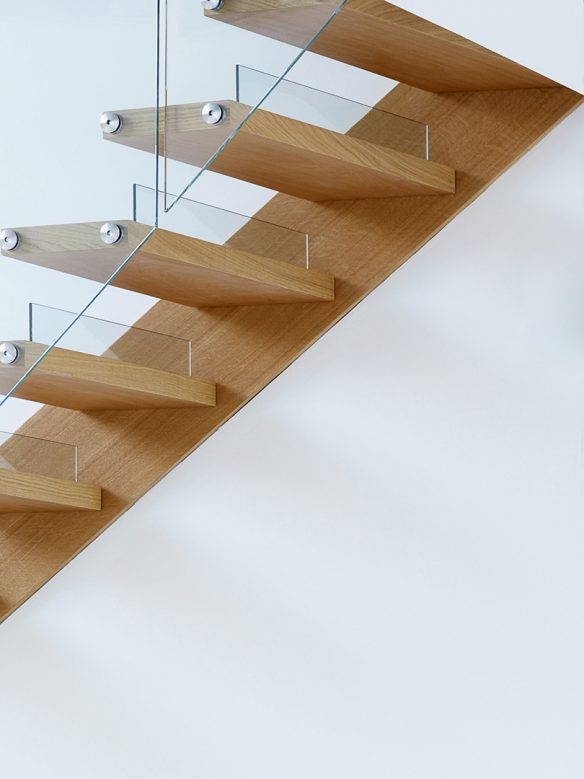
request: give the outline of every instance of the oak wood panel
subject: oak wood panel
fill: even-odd
[[[30,511],[41,512],[52,511],[77,511],[81,510],[98,511],[101,507],[101,490],[98,486],[59,479],[38,474],[0,469],[0,513],[7,513]]]
[[[181,375],[135,363],[54,347],[47,353],[39,364],[13,393],[15,397],[64,408],[82,410],[125,410],[151,408],[177,408],[193,406],[210,406],[216,404],[216,387],[214,382]],[[0,365],[0,392],[7,395],[13,387],[47,350],[47,346],[29,342],[16,341],[21,355],[14,365]],[[147,358],[151,349],[147,339],[141,338],[140,346]],[[135,340],[135,331],[129,337]]]
[[[468,91],[559,86],[555,82],[450,31],[383,0],[348,0],[310,47],[311,51],[428,91]],[[219,11],[205,11],[206,16],[286,42],[301,48],[306,46],[331,15],[331,7],[321,4],[301,2],[283,3],[279,0],[225,0]]]
[[[0,434],[0,468],[8,470],[39,474],[67,481],[75,480],[76,468],[76,449],[74,445],[26,436],[10,434]]]
[[[123,229],[122,237],[117,243],[109,245],[102,243],[99,230],[105,222],[93,222],[69,224],[15,227],[20,239],[17,247],[11,251],[0,250],[0,254],[8,258],[31,263],[102,283],[106,282],[150,232],[152,227],[131,221],[106,219],[121,225]]]
[[[189,306],[216,306],[284,303],[334,299],[334,277],[329,273],[308,269],[292,263],[258,255],[226,245],[219,245],[160,229],[120,272],[112,282],[115,286]],[[19,247],[4,254],[16,259],[100,282],[107,281],[129,254],[130,248],[147,235],[150,227],[123,220],[116,222],[123,227],[123,238],[115,245],[104,245],[99,238],[99,229],[103,223],[75,224],[17,228],[20,238]],[[284,246],[284,258],[289,254]]]
[[[257,110],[209,168],[214,171],[238,178],[308,200],[334,200],[430,194],[439,195],[452,193],[455,189],[455,172],[451,167],[398,151],[382,145],[344,135],[264,111]]]
[[[303,268],[293,264],[255,255],[231,247],[221,246],[158,229],[142,252],[140,268],[132,263],[123,271],[122,283],[129,288],[189,306],[215,306],[330,301],[334,299],[334,277],[331,273]]]
[[[210,166],[211,170],[302,198],[315,201],[428,194],[451,194],[455,188],[455,172],[452,167],[432,161],[382,145],[381,133],[377,142],[368,141],[360,133],[358,138],[338,133],[260,109],[249,116],[250,107],[233,101],[221,101],[227,112],[227,118],[220,124],[201,130],[192,116],[200,114],[200,104],[172,106],[176,118],[172,131],[167,129],[165,150],[167,158],[202,167],[236,128],[241,128]],[[147,130],[142,136],[136,131],[127,129],[126,112],[121,111],[124,121],[120,133],[103,135],[108,140],[151,152],[151,133]],[[149,115],[150,109],[139,109],[130,112],[133,116],[142,110]],[[134,124],[142,125],[142,120],[134,118]]]
[[[222,386],[217,408],[126,413],[96,412],[88,414],[46,407],[25,425],[22,432],[65,441],[77,441],[80,446],[80,474],[82,479],[103,485],[103,508],[101,513],[78,512],[52,515],[50,524],[38,514],[5,515],[0,518],[0,607],[6,616],[204,440],[461,211],[556,124],[579,104],[583,98],[566,89],[524,90],[456,94],[432,94],[401,85],[382,101],[382,107],[432,124],[433,151],[439,161],[458,169],[457,193],[450,196],[310,203],[279,194],[262,210],[260,217],[310,233],[314,266],[333,271],[337,280],[335,301],[330,303],[211,309],[190,309],[162,301],[144,317],[143,326],[193,339],[197,347],[194,354],[194,371],[213,376]]]

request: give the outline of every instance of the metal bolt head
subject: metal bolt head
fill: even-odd
[[[120,241],[123,235],[123,229],[119,224],[108,222],[103,224],[100,230],[100,236],[103,243],[110,245],[115,244]]]
[[[10,251],[15,249],[19,245],[20,241],[20,236],[15,230],[11,229],[2,229],[0,232],[0,248],[4,251]]]
[[[224,0],[201,0],[201,4],[204,10],[211,11],[216,11],[220,9],[223,4]]]
[[[202,109],[202,119],[208,124],[212,125],[220,123],[224,117],[225,112],[222,106],[217,103],[210,102],[204,105]]]
[[[103,132],[109,134],[117,133],[121,129],[123,121],[121,116],[116,112],[103,112],[100,118],[100,126]]]
[[[9,365],[14,363],[18,358],[20,353],[18,348],[15,344],[6,342],[0,344],[0,364],[5,365]]]

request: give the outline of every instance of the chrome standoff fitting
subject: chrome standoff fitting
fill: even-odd
[[[223,106],[217,103],[211,102],[205,104],[202,109],[202,118],[207,124],[214,125],[219,123],[223,120],[225,113]]]
[[[113,222],[105,222],[100,229],[100,235],[102,242],[108,245],[112,245],[118,243],[123,236],[123,227]]]
[[[119,114],[109,111],[101,114],[100,121],[100,126],[103,132],[109,134],[117,133],[121,129],[123,122],[122,118]]]
[[[18,247],[20,240],[20,236],[15,230],[11,229],[2,229],[0,232],[0,248],[4,251],[11,251]]]
[[[20,354],[19,348],[15,344],[8,342],[0,343],[0,365],[10,365],[16,362]]]

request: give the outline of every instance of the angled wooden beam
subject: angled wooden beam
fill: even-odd
[[[166,124],[166,154],[168,158],[202,167],[238,127],[237,133],[210,165],[211,170],[312,201],[391,197],[395,196],[452,194],[455,190],[455,171],[450,166],[426,160],[384,145],[338,133],[260,109],[249,116],[251,108],[237,101],[219,101],[223,109],[223,120],[215,125],[206,124],[202,118],[202,103],[171,106],[162,115],[161,125]],[[122,126],[117,133],[104,133],[104,139],[151,152],[154,129],[154,113],[151,108],[120,111]]]
[[[428,91],[436,92],[492,90],[560,86],[555,82],[450,31],[383,0],[349,0],[338,12],[310,47],[311,51]],[[303,48],[327,21],[339,3],[325,3],[314,0],[225,0],[218,10],[205,12],[206,16]]]
[[[218,245],[162,229],[158,229],[113,280],[113,285],[184,305],[202,307],[328,301],[334,300],[334,277],[330,273],[309,269],[293,263],[262,256],[225,245]],[[18,228],[19,244],[15,249],[2,252],[6,256],[97,281],[104,282],[118,270],[130,252],[149,231],[148,227],[128,221],[117,221],[122,228],[122,238],[117,244],[107,245],[100,240],[99,230],[103,223],[91,223]]]
[[[60,479],[38,474],[0,469],[0,513],[21,512],[33,511],[37,512],[54,511],[95,511],[101,509],[101,490],[98,486]]]
[[[120,410],[212,406],[216,405],[216,387],[213,382],[181,375],[132,363],[55,347],[47,353],[36,367],[13,393],[15,397],[64,408],[82,410]],[[0,365],[0,392],[7,394],[24,374],[46,351],[46,345],[29,342],[15,341],[20,356],[13,365]]]

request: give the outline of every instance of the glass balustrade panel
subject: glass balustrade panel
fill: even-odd
[[[423,158],[429,159],[428,128],[426,124],[302,84],[244,66],[238,65],[236,69],[236,100],[251,107],[261,102],[261,109],[341,134],[345,134]]]
[[[0,190],[0,259],[3,283],[0,289],[0,343],[26,339],[29,303],[33,301],[80,313],[93,301],[152,231],[156,221],[157,198],[144,203],[142,225],[132,224],[133,184],[136,179],[156,189],[158,161],[157,155],[159,22],[159,0],[120,0],[96,5],[65,0],[20,0],[0,5],[2,43],[0,48],[4,117],[0,131],[5,186]],[[124,110],[148,108],[148,119],[141,131],[146,153],[119,143],[120,115]],[[4,374],[0,403],[14,391]],[[59,321],[65,329],[76,315],[68,314]],[[53,329],[53,341],[60,336],[59,330]]]
[[[237,103],[235,72],[238,63],[244,61],[282,77],[290,71],[344,3],[334,2],[286,2],[226,0],[222,3],[206,0],[204,14],[196,3],[186,4],[179,0],[166,0],[164,7],[164,96],[162,112],[162,130],[164,154],[162,175],[166,209],[170,209],[192,184],[202,170],[215,169],[219,164],[218,157],[227,147],[274,85],[270,85],[264,95],[258,95],[251,106]],[[266,31],[254,25],[248,30],[245,20],[254,17],[256,24],[261,18],[267,23],[270,18],[283,20],[282,13],[288,17],[287,30],[292,26],[294,33],[289,41],[288,31],[281,40],[267,36]]]
[[[102,357],[111,360],[122,361],[179,374],[190,377],[192,369],[191,341],[155,332],[139,327],[126,325],[85,315],[74,318],[74,324],[67,326],[73,318],[73,313],[41,305],[30,304],[30,327],[29,342],[33,344],[46,344],[54,340],[56,335],[61,334],[57,348],[69,350]]]
[[[309,259],[309,241],[306,233],[281,226],[253,217],[193,200],[183,196],[169,212],[160,214],[160,227],[207,242],[228,247],[255,255],[308,268],[310,264]],[[139,223],[144,208],[147,209],[153,195],[149,189],[136,185],[135,190],[135,218]],[[160,192],[159,196],[162,203],[164,193]]]

